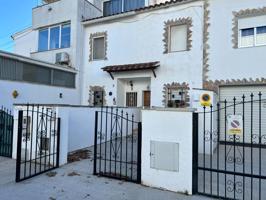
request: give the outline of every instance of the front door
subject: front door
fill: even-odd
[[[143,94],[143,101],[144,107],[150,107],[150,100],[151,92],[149,91],[144,91]]]

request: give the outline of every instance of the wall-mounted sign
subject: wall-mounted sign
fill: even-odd
[[[242,119],[243,121],[242,115],[228,115],[227,118],[228,130],[228,134],[231,135],[242,135],[243,129],[243,123]]]
[[[211,96],[209,94],[205,93],[203,93],[200,98],[200,102],[202,106],[206,106],[207,107],[211,106]]]

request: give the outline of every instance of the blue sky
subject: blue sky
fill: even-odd
[[[38,0],[0,0],[1,4],[0,9],[0,28],[1,26],[0,33],[0,50],[8,51],[12,51],[13,49],[13,43],[11,38],[10,37],[13,33],[17,32],[31,26],[32,20],[32,8],[37,6],[42,1]]]

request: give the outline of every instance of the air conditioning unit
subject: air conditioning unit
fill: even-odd
[[[57,53],[56,56],[56,64],[64,64],[68,65],[70,60],[69,58],[69,54],[65,52],[60,52],[62,53]]]

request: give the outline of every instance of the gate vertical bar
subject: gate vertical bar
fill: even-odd
[[[259,175],[260,177],[262,172],[261,165],[261,158],[262,160],[261,153],[261,149],[262,147],[261,142],[262,144],[261,135],[262,132],[261,127],[262,129],[261,124],[261,99],[262,94],[260,91],[259,93]],[[259,178],[259,200],[261,200],[261,178]]]
[[[220,103],[217,103],[217,170],[220,170],[219,159],[220,161]],[[220,174],[221,173],[217,172],[217,195],[219,196],[220,191],[219,188],[220,190],[219,185],[220,185],[219,182],[219,178]]]
[[[23,111],[19,111],[18,114],[18,126],[17,143],[17,153],[16,158],[17,156],[16,163],[16,182],[19,182],[20,181],[21,169],[21,154],[22,132],[23,115]]]
[[[210,139],[209,137],[210,143],[210,169],[212,169],[213,166],[212,165],[213,156],[212,158],[213,151],[212,141],[213,139],[213,134],[212,130],[213,132],[212,128],[213,130],[212,124],[213,126],[213,107],[211,104],[210,109],[210,132],[209,130],[210,134]],[[213,191],[213,180],[212,173],[213,175],[212,171],[210,171],[210,191],[211,195],[213,194],[212,189]]]
[[[99,173],[101,173],[102,165],[102,130],[103,116],[103,108],[101,105],[101,109],[100,114],[101,112],[100,117],[100,130],[99,134],[100,140],[100,147],[99,154],[100,152],[99,161]]]
[[[205,133],[206,135],[205,131],[207,130],[205,130],[206,126],[205,128],[206,113],[206,108],[204,105],[203,110],[204,108],[203,126],[203,161],[204,163],[203,164],[205,170],[206,166],[206,148],[205,144],[206,146],[205,142],[206,144],[206,138]],[[205,187],[206,181],[206,173],[204,169],[203,174],[203,192],[205,193],[206,188],[205,190],[206,185]]]
[[[137,183],[141,183],[141,157],[142,159],[141,155],[142,141],[142,125],[140,121],[138,124],[138,144],[137,159]]]
[[[192,149],[193,147],[192,154],[193,161],[192,176],[192,194],[196,194],[198,191],[198,113],[193,113],[192,126],[193,124],[193,130]]]
[[[122,176],[122,164],[123,158],[122,160],[123,156],[123,152],[122,154],[123,148],[123,144],[122,146],[123,142],[123,109],[121,112],[121,116],[119,117],[121,117],[120,132],[120,140],[121,144],[120,145],[120,179]]]
[[[107,136],[108,126],[108,107],[106,107],[106,111],[105,116],[106,117],[105,122],[105,160],[104,171],[106,174],[107,162],[107,138],[108,134]]]
[[[98,111],[96,111],[95,114],[95,126],[94,141],[94,165],[93,174],[96,175],[97,173],[96,169],[97,165],[97,138],[98,122]]]
[[[234,141],[233,140],[234,148],[234,176],[233,174],[234,180],[234,184],[236,184],[236,178],[235,174],[236,170],[236,163],[235,165],[236,161],[236,136],[234,133],[233,137]],[[236,97],[234,97],[233,100],[233,113],[235,116],[236,112]],[[236,197],[236,188],[234,185],[234,200]]]
[[[225,109],[224,113],[225,111],[224,116],[224,121],[225,125],[224,123],[225,129],[224,127],[225,135],[225,142],[224,146],[225,150],[224,165],[224,170],[226,171],[227,169],[226,162],[227,146],[227,134],[226,136],[227,130],[227,102],[225,99],[224,104],[224,111]],[[226,172],[224,175],[225,179],[224,186],[225,198],[227,197],[227,193],[226,186],[227,181]]]
[[[243,103],[242,107],[243,117],[242,116],[243,124],[243,142],[242,140],[243,144],[243,170],[242,168],[243,174],[243,199],[245,199],[245,175],[244,177],[245,171],[245,95],[243,95],[242,98],[242,103]]]
[[[61,118],[57,118],[57,148],[56,159],[57,157],[56,163],[56,167],[58,168],[60,164],[60,147],[61,131]]]
[[[251,93],[251,114],[250,112],[251,116],[251,124],[250,128],[251,130],[250,129],[251,137],[251,175],[253,175],[253,99],[254,95],[255,94]],[[251,199],[253,199],[253,177],[251,177]]]

